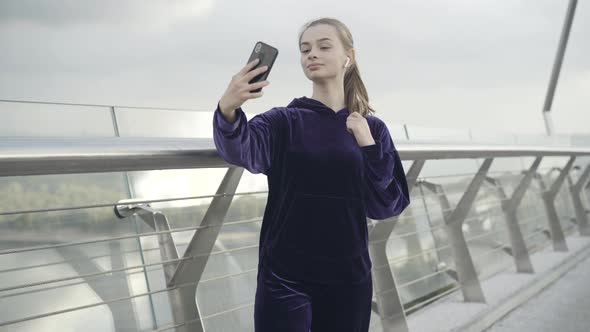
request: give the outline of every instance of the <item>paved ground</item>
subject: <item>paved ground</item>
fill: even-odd
[[[553,284],[523,305],[513,311],[489,328],[485,332],[526,332],[530,331],[539,332],[590,332],[590,258],[587,258],[569,271]]]

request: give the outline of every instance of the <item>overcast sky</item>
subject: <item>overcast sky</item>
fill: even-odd
[[[389,122],[437,127],[498,129],[515,132],[544,132],[542,107],[567,7],[567,0],[459,0],[401,1],[369,0],[350,2],[317,0],[245,1],[185,0],[105,0],[97,1],[75,0],[2,0],[0,4],[0,99],[11,99],[213,110],[233,75],[243,67],[255,43],[260,40],[279,48],[279,55],[269,78],[271,82],[262,98],[243,104],[249,117],[275,106],[283,106],[296,97],[311,96],[312,86],[300,67],[297,40],[299,28],[310,19],[326,16],[338,18],[350,27],[354,38],[359,67],[377,116]],[[553,106],[556,131],[590,133],[590,47],[587,41],[590,30],[590,3],[580,0]]]

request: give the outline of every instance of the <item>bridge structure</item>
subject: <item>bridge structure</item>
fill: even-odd
[[[0,142],[0,331],[54,330],[119,331],[252,331],[259,235],[267,194],[265,177],[225,163],[217,153],[211,137],[212,111],[167,110],[116,106],[0,101],[0,111],[13,112],[1,128],[6,134]],[[370,331],[482,331],[510,321],[509,313],[526,305],[530,299],[588,262],[590,251],[589,207],[590,203],[590,137],[577,135],[516,135],[502,132],[429,128],[387,123],[403,163],[411,193],[411,204],[401,215],[383,220],[367,219],[374,290]],[[196,127],[194,135],[174,136],[174,130],[188,125]],[[43,127],[32,130],[25,120],[34,118],[45,122]],[[56,113],[67,113],[71,122],[55,122]]]

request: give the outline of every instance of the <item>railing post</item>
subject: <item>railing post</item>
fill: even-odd
[[[383,331],[388,332],[409,332],[402,301],[401,301],[394,276],[391,270],[386,252],[386,248],[387,242],[397,223],[398,216],[376,222],[371,228],[369,232],[369,250],[374,268],[372,272],[374,291],[377,301],[377,312],[381,319]],[[425,162],[424,160],[417,160],[413,162],[406,176],[410,193]]]
[[[582,189],[588,180],[590,173],[590,164],[588,164],[584,170],[582,174],[577,181],[571,188],[571,193],[575,210],[577,222],[578,229],[581,236],[590,236],[590,227],[588,223],[588,217],[584,205],[582,201],[581,196]]]
[[[463,223],[471,208],[477,194],[484,180],[494,158],[486,158],[461,198],[455,209],[451,211],[451,207],[447,196],[439,184],[434,186],[424,183],[428,188],[435,191],[439,196],[445,222],[445,229],[448,235],[451,248],[455,263],[459,281],[465,302],[486,302],[480,282],[462,230]]]
[[[517,216],[518,208],[526,192],[529,187],[536,172],[543,158],[538,156],[520,181],[517,187],[512,194],[510,198],[504,197],[502,200],[502,208],[505,215],[505,219],[511,243],[513,257],[516,267],[517,273],[534,273],[534,269],[531,262],[529,253],[521,231]]]
[[[493,158],[486,158],[454,210],[445,214],[445,220],[453,254],[456,260],[457,270],[458,275],[465,301],[470,302],[486,302],[480,282],[462,230],[463,223],[471,208],[477,194],[492,164]],[[445,194],[444,199],[448,201]]]
[[[566,178],[572,167],[576,157],[572,156],[557,178],[550,187],[550,189],[543,191],[542,196],[548,219],[554,251],[565,252],[569,251],[565,238],[563,230],[561,226],[555,205],[555,199],[561,186]]]
[[[139,215],[142,219],[147,221],[148,224],[152,224],[155,231],[159,233],[157,237],[162,260],[167,261],[173,260],[173,262],[164,263],[163,268],[165,276],[165,280],[168,282],[171,278],[178,264],[178,252],[171,233],[169,231],[171,230],[167,219],[165,215],[158,211],[153,210],[150,206],[141,208],[149,213],[143,213]]]
[[[168,293],[176,330],[180,332],[204,332],[204,327],[196,301],[196,289],[227,213],[232,201],[244,169],[239,167],[229,167],[215,195],[230,194],[226,196],[217,196],[212,200],[199,228],[195,232],[183,256],[183,260],[165,263],[163,266],[167,288],[172,288]],[[165,261],[178,259],[178,253],[171,234],[167,219],[164,215],[148,206],[138,205],[127,205],[123,203],[115,207],[115,212],[119,217],[124,218],[137,212],[144,221],[158,232],[165,232],[158,235],[158,239],[162,260]]]

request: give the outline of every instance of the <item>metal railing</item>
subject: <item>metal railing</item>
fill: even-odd
[[[0,259],[8,257],[19,258],[41,252],[58,252],[63,257],[54,262],[29,262],[21,266],[2,266],[0,277],[64,265],[74,267],[72,275],[37,279],[26,278],[18,282],[8,281],[0,284],[0,299],[10,299],[29,296],[44,297],[45,292],[84,285],[91,288],[101,300],[43,312],[0,317],[0,328],[103,306],[109,307],[116,328],[123,328],[134,317],[133,300],[150,298],[152,329],[157,330],[204,330],[207,323],[226,316],[239,317],[252,310],[252,296],[244,296],[242,303],[205,312],[195,302],[199,299],[196,289],[242,277],[251,282],[256,272],[257,244],[223,248],[222,228],[247,227],[251,233],[258,231],[261,218],[246,218],[224,223],[234,197],[263,194],[267,191],[235,193],[244,169],[230,166],[219,157],[211,139],[117,138],[37,138],[7,137],[0,140],[0,177],[60,174],[123,172],[145,170],[228,168],[216,194],[162,199],[126,199],[102,203],[35,209],[14,209],[3,207],[0,216],[5,218],[52,212],[107,208],[123,218],[120,222],[133,218],[145,230],[130,234],[0,249]],[[578,165],[583,171],[572,181],[566,182],[578,159],[590,156],[590,147],[559,147],[456,144],[425,144],[397,143],[396,147],[402,159],[413,162],[407,172],[408,183],[412,192],[412,204],[401,216],[379,221],[368,220],[374,284],[374,329],[407,331],[405,315],[458,290],[462,292],[465,302],[486,302],[480,284],[488,263],[498,258],[485,261],[482,257],[501,255],[503,261],[514,264],[520,273],[534,273],[529,254],[545,245],[552,245],[555,251],[568,250],[562,221],[575,217],[578,230],[582,235],[589,235],[586,209],[582,199],[590,173],[590,165],[585,163]],[[462,180],[470,180],[455,204],[451,203],[443,185],[439,183],[445,176],[420,177],[424,164],[445,159],[484,159],[476,173],[453,175]],[[165,212],[152,208],[150,204],[203,198],[212,199],[203,218],[191,227],[172,227]],[[250,264],[239,265],[239,271],[205,274],[207,264],[246,253]],[[489,171],[495,158],[534,157],[528,169],[496,172]],[[155,316],[163,301],[153,301],[153,297],[166,293],[171,317],[160,322]],[[540,168],[542,158],[559,157],[567,160],[557,174],[549,168]],[[153,248],[121,248],[126,241],[152,241]],[[143,291],[132,291],[130,279],[145,275]],[[504,192],[505,178],[519,176],[512,194]],[[88,255],[85,251],[97,245],[110,247],[108,253]],[[141,260],[135,264],[126,263],[120,258],[140,256]],[[401,256],[398,243],[413,248]],[[191,232],[192,238],[181,239],[177,234]],[[110,260],[110,267],[106,268],[96,262]],[[545,214],[538,214],[539,204],[544,206]],[[473,211],[474,206],[485,207],[485,211]],[[564,201],[571,201],[573,209],[564,206]],[[536,226],[526,234],[525,226]],[[564,183],[570,187],[565,192]]]

